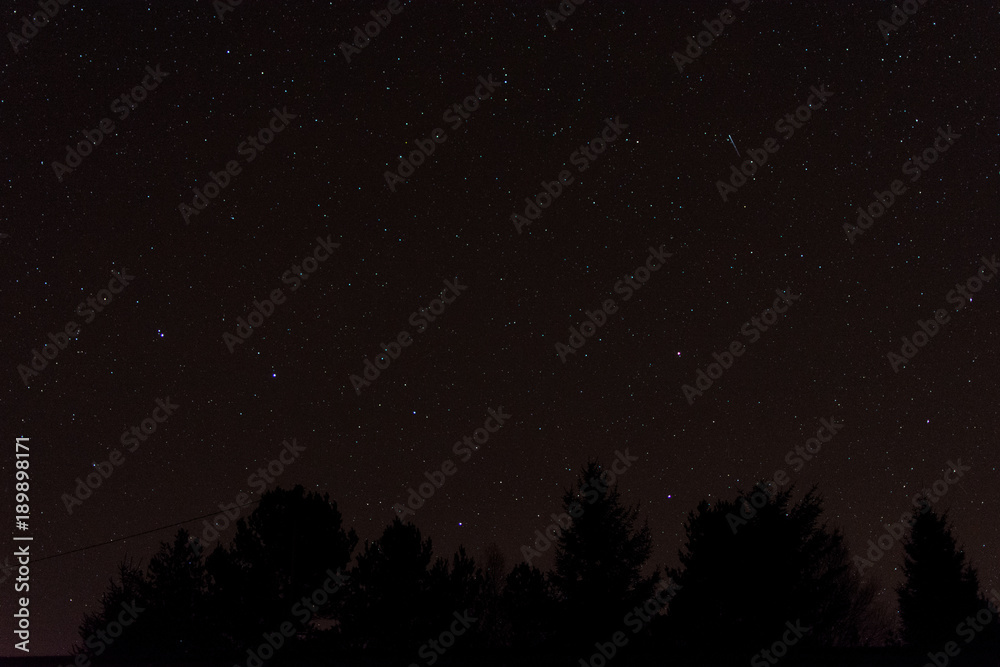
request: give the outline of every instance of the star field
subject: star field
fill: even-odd
[[[656,564],[676,566],[686,515],[703,499],[731,498],[784,468],[801,494],[815,484],[825,499],[826,515],[858,553],[958,458],[972,468],[941,501],[985,588],[999,586],[997,504],[998,282],[987,282],[960,311],[945,296],[1000,250],[997,233],[996,8],[973,2],[931,2],[885,39],[877,27],[892,3],[716,3],[581,5],[554,29],[545,16],[559,4],[409,3],[348,63],[339,46],[383,4],[313,2],[243,3],[220,20],[210,2],[66,4],[36,36],[0,61],[0,110],[6,137],[0,157],[0,240],[5,288],[3,518],[13,523],[13,440],[32,438],[33,654],[65,653],[123,557],[147,560],[176,527],[121,539],[180,522],[194,532],[219,505],[252,490],[247,480],[293,437],[307,449],[270,486],[328,491],[361,539],[376,539],[423,475],[451,457],[459,469],[412,518],[442,556],[464,543],[474,557],[494,540],[513,565],[590,457],[608,462],[626,448],[639,459],[618,482],[627,503],[638,503],[654,534]],[[180,406],[70,515],[61,500],[166,396]],[[158,65],[168,74],[73,171],[57,181],[52,164],[111,112],[109,105]],[[737,19],[680,73],[671,55],[728,5]],[[81,333],[26,386],[16,369],[71,319]],[[886,358],[942,307],[952,319],[897,372]],[[781,147],[724,202],[715,185],[772,136]],[[510,218],[566,168],[576,179],[519,234]],[[609,297],[619,308],[564,364],[555,349]],[[242,171],[187,223],[177,209],[233,159]],[[682,390],[736,339],[746,351],[691,404]],[[843,229],[897,178],[908,188],[851,244]],[[392,192],[384,177],[439,126],[448,137]],[[223,338],[277,287],[287,298],[230,353]],[[912,183],[900,166],[930,145],[945,125],[962,136]],[[811,437],[824,417],[845,427],[796,473],[784,456]],[[740,328],[771,305],[777,288],[802,297],[752,344]],[[414,340],[358,395],[350,381],[405,329]],[[455,131],[441,117],[489,75],[501,84]],[[499,407],[513,416],[465,462],[452,449]],[[136,276],[88,323],[76,313],[77,304],[106,287],[112,269]],[[785,140],[774,122],[804,104],[813,85],[833,95]],[[327,237],[340,246],[293,290],[281,277]],[[618,118],[628,127],[580,172],[569,157]],[[295,116],[250,162],[237,149],[284,108]],[[614,289],[660,247],[672,254],[626,302]],[[409,319],[439,296],[447,279],[468,286],[420,333]],[[902,549],[896,549],[872,571],[889,592],[901,578]],[[13,31],[36,4],[19,2],[0,13],[0,26]],[[0,586],[4,604],[14,597],[10,578]],[[5,613],[0,632],[10,637],[13,619]]]

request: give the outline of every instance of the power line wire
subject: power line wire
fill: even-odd
[[[148,530],[103,542],[94,544],[36,559],[31,559],[30,562],[34,563],[75,553],[82,551],[107,545],[174,527],[182,525],[218,514],[220,512],[213,512],[175,523]],[[261,502],[259,499],[245,505],[235,506],[238,508],[244,508]]]

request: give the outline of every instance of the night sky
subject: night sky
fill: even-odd
[[[730,498],[783,468],[800,495],[815,483],[826,500],[825,518],[844,530],[856,556],[912,506],[910,499],[958,463],[969,468],[940,500],[985,589],[998,585],[998,281],[984,282],[970,302],[953,291],[998,257],[997,9],[988,3],[929,0],[891,32],[889,2],[583,2],[552,27],[559,3],[405,2],[363,49],[342,48],[387,3],[245,2],[220,17],[210,1],[71,3],[1,58],[0,247],[4,261],[2,520],[31,542],[31,655],[67,652],[123,556],[147,561],[180,524],[198,534],[219,506],[279,485],[328,492],[363,540],[377,538],[409,494],[448,459],[456,469],[411,518],[445,557],[463,543],[476,557],[494,540],[512,565],[562,506],[562,494],[591,457],[610,465],[619,450],[637,459],[618,480],[626,502],[639,503],[655,538],[654,562],[676,566],[686,515],[703,499]],[[30,530],[14,528],[14,438],[30,437]],[[78,334],[26,384],[17,370],[72,320]],[[70,514],[63,498],[115,450],[122,464]],[[107,117],[115,127],[71,172],[53,165]],[[786,454],[816,434],[824,419],[845,425],[803,466],[786,463]],[[603,326],[571,355],[556,349],[609,298],[615,303]],[[0,655],[13,655],[13,574],[0,585]],[[905,365],[889,359],[941,308],[947,321]],[[688,62],[672,56],[727,8],[725,31]],[[736,340],[743,352],[700,396],[684,392]],[[882,580],[892,607],[903,551],[898,545],[864,575]],[[844,230],[898,178],[893,205],[859,235]],[[403,181],[385,175],[439,130],[434,152]],[[282,302],[242,340],[239,321],[279,288]],[[526,225],[526,202],[566,172],[559,196]],[[719,188],[750,152],[768,159],[740,188]],[[301,449],[272,484],[253,476],[293,442]],[[0,14],[0,28],[17,32],[37,2],[16,0]],[[353,387],[384,344],[399,354],[368,386]],[[193,199],[229,163],[236,175],[196,214]],[[490,423],[491,411],[510,415],[477,451],[456,444]],[[164,420],[142,441],[121,436],[154,415]],[[924,171],[910,162],[936,142],[942,153]],[[776,289],[800,296],[774,322]],[[91,314],[85,301],[110,288],[119,293]],[[121,103],[137,85],[144,100]],[[552,550],[533,563],[550,568]]]

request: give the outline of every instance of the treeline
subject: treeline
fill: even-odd
[[[546,573],[523,561],[510,566],[497,544],[488,544],[479,563],[461,547],[450,558],[434,557],[431,542],[413,524],[395,519],[378,538],[359,547],[356,531],[345,528],[335,501],[299,487],[268,491],[252,514],[239,520],[231,545],[218,545],[206,559],[192,536],[182,529],[144,567],[125,561],[100,600],[99,611],[84,618],[78,652],[132,661],[215,659],[236,665],[297,664],[312,656],[348,664],[503,664],[527,656],[545,659],[546,664],[598,665],[622,655],[700,655],[768,665],[786,653],[802,655],[839,647],[910,645],[941,652],[948,641],[998,647],[995,621],[964,639],[959,626],[989,608],[974,571],[958,549],[946,518],[929,511],[915,518],[898,556],[907,579],[897,592],[898,610],[878,601],[879,583],[859,571],[840,531],[822,522],[822,501],[814,489],[793,503],[790,489],[766,497],[749,519],[732,520],[748,510],[743,499],[700,504],[688,517],[679,569],[649,564],[653,544],[648,523],[640,522],[638,506],[625,505],[616,488],[592,483],[602,475],[601,465],[591,462],[563,497],[565,510],[579,507],[584,489],[604,489],[568,526],[554,530],[555,567]],[[125,607],[140,611],[112,642],[92,642],[112,625]]]

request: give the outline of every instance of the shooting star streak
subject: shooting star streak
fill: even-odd
[[[740,155],[738,150],[730,134],[729,137],[730,140],[734,148],[738,155]]]

